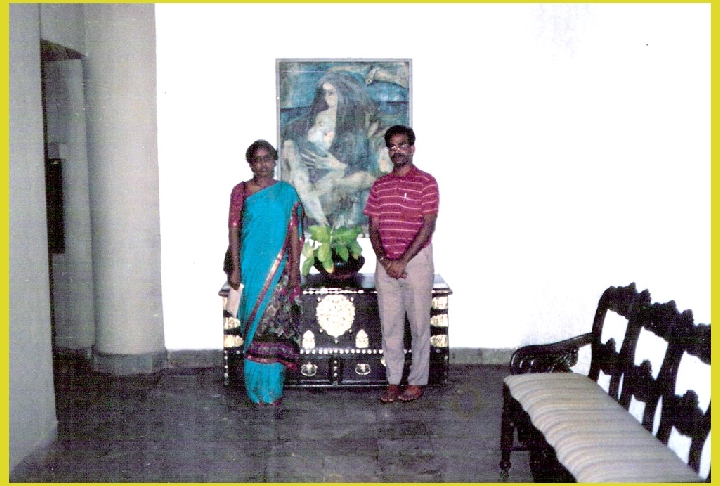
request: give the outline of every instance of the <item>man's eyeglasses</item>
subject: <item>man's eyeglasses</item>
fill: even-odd
[[[273,156],[270,154],[266,154],[268,155],[260,156],[256,156],[251,159],[253,163],[267,162],[271,162],[275,160]]]
[[[391,151],[404,150],[406,149],[411,145],[405,142],[401,142],[400,144],[396,145],[391,145],[387,146],[387,149],[390,153]]]

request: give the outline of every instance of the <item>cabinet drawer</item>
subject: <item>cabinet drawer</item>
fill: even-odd
[[[286,374],[285,385],[290,387],[295,386],[322,387],[331,386],[334,382],[333,375],[337,373],[336,366],[332,355],[301,354],[299,359],[298,368],[294,370],[287,370]]]

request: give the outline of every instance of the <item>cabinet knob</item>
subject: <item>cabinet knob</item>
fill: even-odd
[[[371,368],[369,364],[363,363],[357,363],[355,367],[355,373],[358,375],[363,376],[367,375],[371,373]]]
[[[301,374],[304,376],[312,377],[313,375],[314,377],[317,372],[317,365],[316,365],[312,363],[304,363],[301,367]]]

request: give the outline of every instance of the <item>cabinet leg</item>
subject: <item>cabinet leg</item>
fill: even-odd
[[[223,351],[223,385],[225,386],[229,386],[229,354],[228,352],[225,348]]]

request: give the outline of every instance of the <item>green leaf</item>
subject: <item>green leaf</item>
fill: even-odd
[[[353,230],[345,227],[341,227],[333,231],[332,236],[338,241],[345,245],[349,244],[355,237]]]
[[[317,250],[316,256],[320,261],[324,263],[325,261],[330,260],[331,262],[331,247],[329,243],[321,243]]]
[[[315,261],[314,256],[311,255],[311,256],[306,259],[303,263],[301,270],[301,272],[303,276],[307,276]]]
[[[307,228],[313,240],[317,241],[319,243],[330,243],[330,231],[328,227],[324,225],[314,225]]]
[[[307,258],[313,257],[314,253],[314,246],[310,241],[306,241],[304,244],[302,251],[302,256],[306,257]]]
[[[343,259],[343,261],[347,262],[349,257],[349,252],[347,247],[346,246],[342,246],[340,247],[336,247],[335,251],[339,257]]]
[[[334,269],[334,264],[331,257],[326,258],[328,259],[320,259],[320,261],[324,269],[330,273],[333,273]]]
[[[354,241],[350,243],[349,249],[355,259],[357,259],[361,256],[362,252],[362,248],[360,244],[356,241]]]

